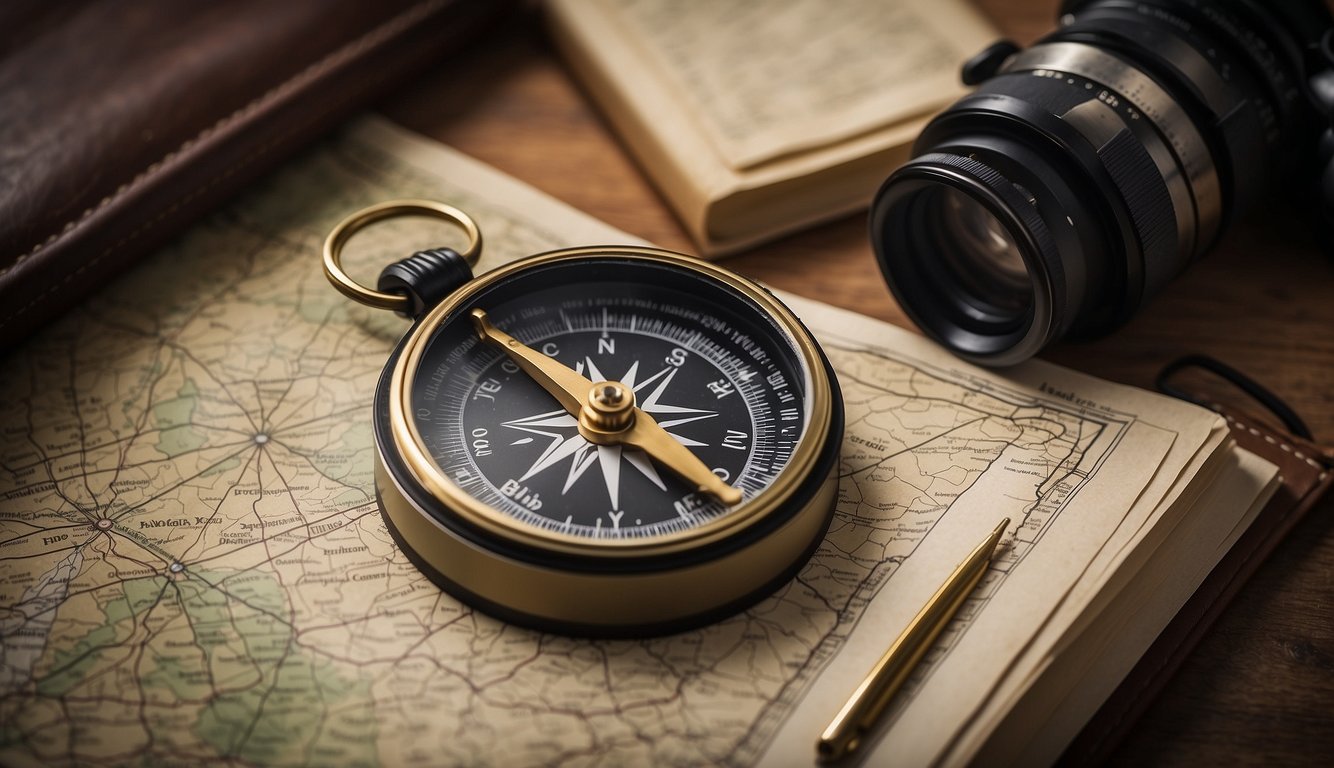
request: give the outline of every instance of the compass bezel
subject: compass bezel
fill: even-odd
[[[830,437],[832,388],[824,359],[813,338],[790,311],[763,288],[724,269],[690,256],[655,248],[635,246],[594,246],[559,250],[527,257],[479,276],[441,302],[419,321],[402,344],[389,381],[389,424],[395,451],[408,477],[466,525],[522,549],[597,560],[622,561],[642,558],[657,559],[706,548],[743,535],[785,508],[811,476]],[[689,271],[721,284],[767,316],[799,357],[804,386],[805,423],[788,463],[768,487],[729,512],[693,528],[652,536],[617,538],[591,538],[528,525],[470,495],[451,480],[432,457],[414,419],[410,418],[413,386],[424,353],[437,330],[452,319],[461,322],[480,293],[530,268],[592,259],[648,262]]]

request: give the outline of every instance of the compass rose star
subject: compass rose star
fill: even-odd
[[[615,445],[596,445],[586,440],[579,432],[577,419],[564,410],[553,410],[501,423],[505,427],[546,438],[550,441],[538,457],[520,478],[520,483],[569,459],[569,464],[561,495],[566,494],[594,463],[598,464],[613,509],[620,509],[619,498],[622,461],[627,463],[660,489],[667,490],[656,468],[642,450]],[[661,399],[678,371],[675,367],[666,368],[641,382],[637,380],[639,364],[636,360],[618,380],[633,390],[641,410],[653,416],[660,426],[686,447],[709,445],[673,432],[674,427],[717,416],[717,412],[667,404]],[[609,380],[587,356],[575,369],[593,381]],[[647,395],[640,394],[651,388]]]

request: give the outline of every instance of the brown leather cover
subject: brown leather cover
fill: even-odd
[[[1252,524],[1200,586],[1063,754],[1061,764],[1083,765],[1104,763],[1253,573],[1310,508],[1334,485],[1334,450],[1275,429],[1243,413],[1221,406],[1214,407],[1226,418],[1237,444],[1277,465],[1283,483]]]
[[[8,0],[0,6],[0,351],[15,343],[306,142],[418,66],[461,45],[509,3],[484,0],[240,0],[201,3],[176,0]]]

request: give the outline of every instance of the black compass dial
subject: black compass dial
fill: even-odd
[[[593,381],[619,381],[633,391],[638,407],[748,500],[765,489],[785,467],[807,428],[809,375],[791,338],[750,299],[726,286],[677,269],[635,260],[566,261],[525,271],[484,291],[442,324],[427,347],[413,381],[411,415],[429,453],[442,472],[469,495],[525,524],[580,537],[611,538],[658,536],[696,527],[734,510],[701,493],[640,450],[618,445],[595,445],[579,434],[578,421],[499,349],[478,340],[467,316],[468,309],[482,307],[497,327]]]

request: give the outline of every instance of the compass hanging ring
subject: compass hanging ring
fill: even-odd
[[[842,403],[834,373],[815,339],[785,305],[764,288],[718,265],[681,254],[642,246],[594,246],[539,253],[473,277],[481,236],[462,211],[423,200],[370,207],[347,218],[331,234],[325,250],[326,275],[340,291],[358,301],[404,314],[415,322],[390,355],[375,391],[372,413],[377,500],[388,531],[411,562],[445,591],[497,618],[564,633],[627,636],[678,631],[737,611],[775,591],[796,573],[819,545],[832,517],[843,428]],[[385,217],[426,211],[461,225],[471,237],[464,254],[443,247],[418,252],[383,269],[374,292],[345,278],[337,256],[352,231]]]
[[[393,310],[405,315],[415,314],[413,298],[400,282],[390,279],[386,285],[385,274],[381,276],[379,290],[373,290],[352,279],[341,266],[342,251],[353,235],[372,224],[390,218],[422,216],[443,220],[461,228],[469,241],[464,251],[450,251],[469,266],[475,265],[481,253],[482,237],[479,227],[469,215],[454,207],[437,201],[418,199],[400,199],[376,204],[357,211],[338,222],[326,237],[323,248],[324,274],[338,291],[349,298],[373,308]],[[417,261],[431,261],[429,254],[450,249],[418,252],[429,255]],[[430,265],[422,265],[421,272],[430,270]]]

